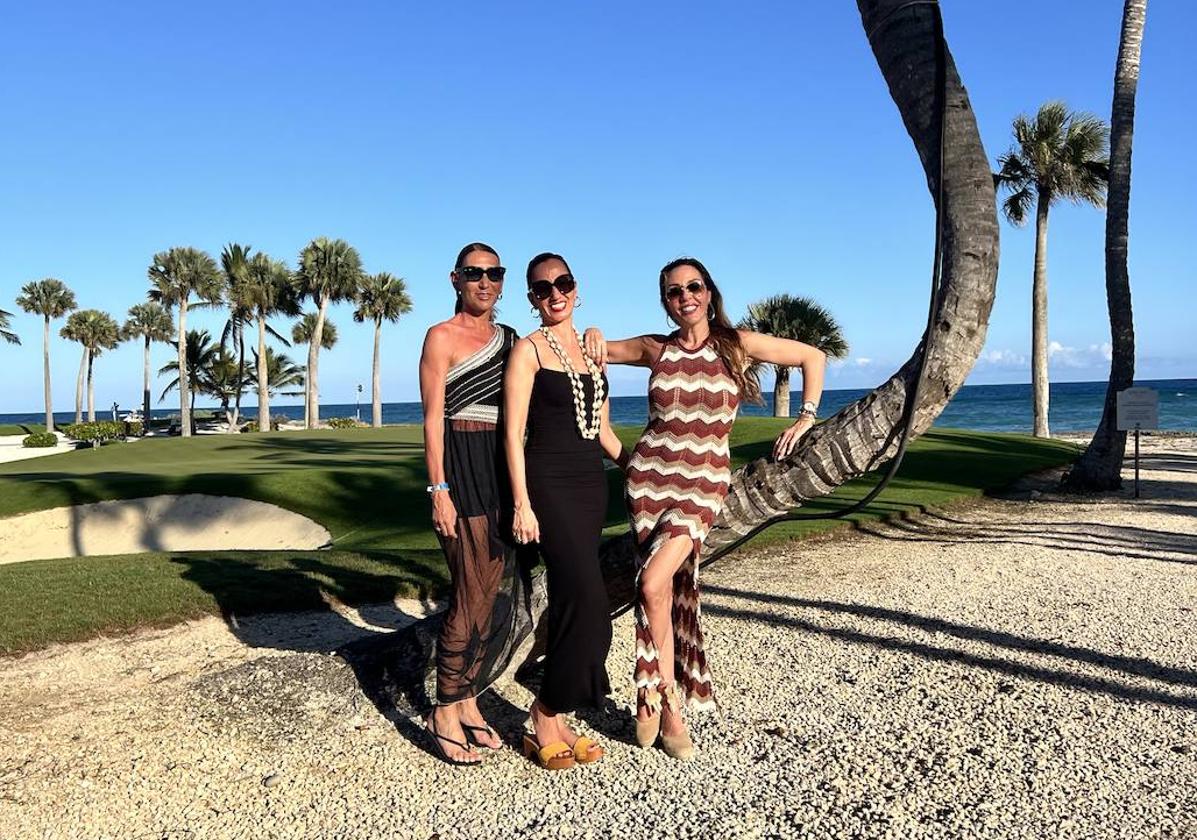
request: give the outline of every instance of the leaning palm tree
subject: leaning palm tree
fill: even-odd
[[[1115,73],[1112,109],[1108,199],[1105,236],[1105,268],[1107,299],[1111,330],[1111,368],[1102,417],[1096,432],[1085,451],[1064,479],[1065,489],[1087,492],[1118,489],[1121,485],[1121,473],[1126,444],[1126,432],[1117,430],[1117,393],[1133,385],[1135,343],[1131,294],[1128,271],[1128,225],[1132,146],[1136,95],[1147,0],[1125,0]]]
[[[232,405],[244,390],[243,366],[236,357],[226,351],[223,347],[217,346],[216,353],[202,371],[201,380],[201,391],[217,400],[224,415],[229,433],[238,431],[236,407]]]
[[[411,312],[412,302],[406,291],[404,280],[384,272],[365,277],[356,295],[358,305],[354,313],[354,320],[360,323],[370,320],[374,325],[372,384],[372,424],[374,428],[382,428],[382,419],[380,381],[380,341],[382,320],[397,322],[401,315]]]
[[[319,426],[318,377],[318,362],[319,350],[323,346],[322,333],[330,302],[351,299],[362,279],[361,259],[357,251],[344,240],[319,237],[311,241],[301,252],[295,280],[300,299],[310,297],[317,307],[316,320],[309,345],[305,426],[310,429]]]
[[[151,375],[150,352],[152,342],[169,342],[174,330],[173,320],[169,312],[160,304],[153,302],[132,305],[128,311],[128,317],[122,328],[122,335],[125,340],[143,339],[144,343],[143,360],[143,398],[142,411],[144,429],[149,430],[151,406]]]
[[[207,330],[189,330],[186,335],[185,343],[180,354],[185,360],[182,367],[177,360],[168,363],[159,369],[158,374],[175,376],[164,388],[159,398],[159,402],[164,401],[167,395],[176,388],[189,393],[188,406],[193,405],[196,397],[205,391],[206,383],[210,381],[210,371],[218,356],[220,349],[219,345],[213,341]],[[181,420],[181,434],[191,434],[194,430],[194,421],[189,411],[186,422]],[[182,381],[186,381],[186,387],[179,388]]]
[[[76,391],[76,422],[82,422],[85,385],[86,387],[87,421],[92,422],[96,420],[94,397],[94,361],[104,351],[116,347],[120,340],[120,327],[108,313],[93,309],[73,312],[61,332],[62,337],[79,342],[82,346],[82,356]]]
[[[235,431],[240,411],[241,396],[245,377],[245,358],[244,335],[245,324],[253,317],[253,303],[250,293],[250,247],[231,242],[223,249],[220,260],[222,270],[225,302],[229,310],[229,317],[222,332],[220,343],[222,350],[231,342],[237,361],[237,378],[238,386],[235,390],[232,418],[229,423],[229,432]]]
[[[81,423],[83,419],[86,373],[88,365],[89,349],[87,341],[88,327],[87,322],[89,309],[71,313],[60,332],[61,338],[79,343],[82,348],[81,360],[77,375],[75,398],[74,423]]]
[[[705,562],[720,560],[745,534],[775,517],[834,491],[839,486],[885,464],[898,451],[907,405],[917,387],[917,400],[910,407],[910,437],[925,433],[960,388],[983,348],[996,285],[999,229],[993,180],[968,96],[949,51],[944,45],[946,102],[941,109],[937,73],[940,30],[937,5],[896,0],[857,0],[865,33],[923,167],[926,182],[942,213],[942,278],[930,312],[931,322],[909,358],[888,380],[805,435],[794,452],[780,462],[763,456],[734,472],[727,500],[704,545]],[[359,677],[366,672],[417,695],[437,637],[442,613],[351,652]],[[627,534],[605,541],[600,554],[611,607],[627,606],[635,591],[636,567],[633,540]],[[540,576],[529,601],[532,618],[541,614],[546,604],[544,578]],[[940,148],[947,150],[940,170]]]
[[[284,261],[272,259],[260,251],[250,260],[247,279],[243,289],[243,299],[249,304],[252,317],[257,321],[258,337],[255,359],[267,358],[266,336],[267,332],[289,347],[289,342],[269,325],[268,319],[276,314],[294,317],[299,314],[299,306],[292,282],[292,273]],[[258,392],[258,431],[267,432],[271,429],[269,405],[270,395],[270,371],[268,367],[262,374],[253,376]]]
[[[16,300],[18,306],[28,313],[42,315],[44,324],[43,335],[44,401],[46,430],[51,433],[54,428],[51,393],[51,377],[49,344],[50,340],[50,320],[60,318],[76,308],[75,294],[59,280],[52,278],[47,278],[42,280],[28,283],[22,287],[21,293]]]
[[[783,294],[779,294],[749,305],[747,317],[740,321],[740,328],[803,342],[822,350],[829,358],[842,359],[848,355],[848,345],[837,322],[829,312],[809,298]],[[775,364],[774,405],[774,417],[788,417],[790,413],[790,367]],[[760,365],[754,365],[753,374],[759,373]]]
[[[310,361],[313,357],[312,347],[318,327],[320,331],[320,349],[331,350],[337,342],[337,330],[335,324],[329,320],[325,320],[321,325],[318,313],[305,313],[300,320],[293,325],[292,334],[292,343],[299,345],[309,345],[308,357]],[[312,403],[309,399],[312,393],[310,382],[305,376],[305,428],[313,428],[316,421],[312,420],[311,413]]]
[[[186,320],[192,294],[210,304],[219,300],[221,292],[221,275],[212,257],[205,252],[191,247],[176,247],[155,255],[147,273],[152,286],[149,292],[149,299],[162,304],[169,310],[177,306],[179,314],[176,346],[179,354],[177,364],[184,380],[188,379],[186,352]],[[181,435],[188,436],[192,434],[190,389],[180,388]]]
[[[254,367],[250,375],[250,382],[258,384],[259,371],[263,374],[270,396],[282,395],[287,396],[297,396],[302,394],[305,386],[305,372],[303,367],[295,363],[284,353],[276,353],[273,348],[267,347],[265,351],[265,367],[261,361],[262,357],[255,354]]]
[[[999,170],[994,176],[995,185],[1010,192],[1002,206],[1004,216],[1015,226],[1023,226],[1034,208],[1036,229],[1032,300],[1032,375],[1035,436],[1050,437],[1048,415],[1047,234],[1049,209],[1059,198],[1103,208],[1108,174],[1108,126],[1097,117],[1083,112],[1070,112],[1063,102],[1050,102],[1043,105],[1033,119],[1021,114],[1013,122],[1015,145],[998,159]]]
[[[0,338],[7,343],[19,345],[21,343],[19,337],[11,328],[11,323],[12,313],[0,309]]]

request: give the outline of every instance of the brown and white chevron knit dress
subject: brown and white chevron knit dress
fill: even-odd
[[[691,538],[694,547],[674,578],[673,622],[677,684],[689,706],[700,709],[714,707],[713,687],[705,655],[700,619],[698,564],[703,540],[719,514],[727,493],[730,475],[729,434],[737,412],[740,390],[709,340],[695,350],[685,350],[671,334],[651,372],[649,383],[649,421],[628,465],[626,499],[637,545],[640,573],[665,541],[679,535]],[[658,654],[642,604],[636,603],[637,647],[635,677],[637,687],[646,689],[648,705],[655,709],[660,703]]]

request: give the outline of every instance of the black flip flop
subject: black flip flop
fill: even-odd
[[[489,734],[500,741],[500,747],[503,741],[491,726],[487,725],[479,726],[462,723],[459,724],[465,733],[467,741],[473,746],[484,749],[497,749],[497,747],[492,747],[476,739],[472,734],[475,731],[485,732]]]
[[[470,750],[469,743],[460,742],[438,733],[435,726],[435,718],[430,716],[425,722],[425,731],[432,736],[431,742],[435,752],[442,761],[454,766],[476,766],[482,763],[481,760],[473,761],[454,759],[449,756],[441,745],[440,740],[465,750]]]

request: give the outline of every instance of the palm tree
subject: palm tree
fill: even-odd
[[[1121,469],[1125,454],[1126,432],[1117,430],[1116,411],[1117,393],[1133,385],[1135,344],[1131,294],[1128,271],[1128,223],[1134,114],[1147,0],[1125,0],[1115,75],[1111,120],[1111,134],[1105,245],[1105,269],[1108,310],[1110,319],[1112,352],[1110,376],[1101,420],[1097,431],[1083,454],[1065,478],[1064,485],[1067,489],[1089,492],[1116,489],[1121,486]]]
[[[842,359],[848,355],[848,345],[837,322],[829,312],[809,298],[783,294],[779,294],[749,305],[748,314],[739,324],[740,328],[807,343],[823,351],[829,358]],[[790,413],[790,367],[775,365],[774,404],[774,417],[788,417]]]
[[[181,367],[178,361],[171,361],[159,369],[158,373],[162,375],[173,374],[174,378],[164,388],[159,398],[161,403],[171,391],[181,386],[180,368],[188,386],[179,390],[185,390],[191,398],[187,405],[192,404],[196,396],[205,392],[211,380],[211,370],[217,359],[220,352],[220,346],[213,341],[207,330],[189,330],[186,335],[184,347],[179,355],[186,360]],[[181,433],[190,434],[195,429],[193,420],[189,412],[186,423],[181,424]]]
[[[1033,120],[1021,114],[1013,122],[1015,145],[998,159],[999,171],[994,176],[995,185],[1010,192],[1002,206],[1004,216],[1015,226],[1023,226],[1035,208],[1036,230],[1032,302],[1032,375],[1035,436],[1049,437],[1048,402],[1047,255],[1047,229],[1049,209],[1061,197],[1077,204],[1084,202],[1100,208],[1104,206],[1108,167],[1108,127],[1097,117],[1083,112],[1070,112],[1062,101],[1043,104]]]
[[[202,301],[213,303],[219,300],[221,292],[221,276],[214,260],[206,252],[190,247],[176,247],[155,255],[147,273],[152,286],[149,292],[149,299],[162,304],[169,310],[177,305],[179,313],[176,346],[179,352],[177,366],[183,379],[188,379],[186,351],[187,341],[186,319],[191,296],[195,293]],[[190,391],[186,388],[180,388],[181,435],[188,436],[192,434]]]
[[[27,313],[42,315],[44,322],[43,341],[44,397],[46,431],[52,432],[54,428],[51,393],[51,375],[49,346],[50,338],[50,321],[62,317],[77,307],[74,294],[62,281],[52,278],[47,278],[42,280],[28,283],[22,287],[21,293],[16,300],[17,305]]]
[[[62,336],[81,343],[83,350],[76,395],[76,422],[81,422],[84,383],[86,379],[87,399],[87,420],[92,423],[96,420],[94,397],[94,361],[103,351],[116,347],[120,340],[121,331],[116,321],[107,313],[93,309],[73,312],[61,332]]]
[[[159,304],[152,301],[133,305],[128,311],[128,317],[122,328],[122,336],[125,340],[144,339],[143,364],[143,401],[142,408],[144,429],[149,430],[151,406],[151,376],[150,353],[152,342],[169,342],[174,329],[173,320],[169,312]]]
[[[312,344],[318,325],[321,331],[320,342],[321,349],[329,350],[335,346],[337,339],[337,330],[335,325],[331,320],[326,320],[320,325],[318,313],[305,313],[299,321],[293,325],[292,334],[292,343],[309,346],[308,357],[310,361],[313,357]],[[312,392],[310,382],[305,381],[305,428],[313,428],[314,424],[310,413],[312,404],[309,400]]]
[[[240,408],[245,372],[244,330],[246,322],[253,317],[253,303],[250,293],[250,247],[231,242],[223,249],[220,262],[223,273],[225,298],[230,314],[222,332],[220,343],[222,350],[232,341],[233,350],[238,360],[236,381],[238,386],[233,396],[234,408],[229,424],[229,433],[235,431]]]
[[[293,396],[301,395],[305,386],[305,373],[303,367],[296,364],[284,353],[276,353],[273,348],[267,347],[265,351],[266,362],[264,372],[270,396],[280,395]],[[250,375],[252,383],[258,384],[258,373],[261,369],[261,357],[255,354],[254,368]]]
[[[252,257],[248,269],[248,278],[243,287],[243,298],[249,305],[258,327],[258,345],[254,359],[269,358],[265,341],[267,331],[285,345],[290,346],[290,342],[268,325],[268,319],[276,313],[293,317],[299,314],[299,306],[292,281],[292,273],[284,261],[272,259],[261,251]],[[253,376],[258,392],[258,431],[267,432],[271,429],[269,407],[271,370],[267,368],[262,376]]]
[[[3,339],[7,343],[19,345],[21,343],[19,337],[16,333],[11,331],[11,323],[12,313],[0,309],[0,339]]]
[[[319,237],[310,242],[299,254],[299,266],[295,276],[296,285],[301,299],[310,297],[317,306],[316,319],[309,348],[305,424],[308,429],[319,426],[318,377],[318,352],[323,345],[322,332],[330,302],[351,299],[360,284],[362,276],[361,258],[357,251],[344,240]]]
[[[359,324],[369,320],[373,321],[374,331],[372,381],[372,424],[374,428],[382,428],[382,419],[380,381],[380,342],[381,326],[384,319],[396,323],[402,315],[411,311],[412,303],[406,291],[404,280],[384,272],[365,277],[357,293],[358,306],[354,313],[354,318]]]
[[[230,404],[244,391],[243,364],[218,344],[216,352],[202,371],[201,380],[201,391],[218,400],[225,416],[229,434],[237,431],[236,407],[230,409]]]

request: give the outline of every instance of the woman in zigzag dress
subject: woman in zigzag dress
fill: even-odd
[[[714,695],[700,623],[698,569],[702,543],[722,508],[730,478],[729,434],[741,400],[760,401],[760,387],[747,368],[752,361],[797,367],[803,374],[803,405],[797,420],[776,439],[774,457],[788,457],[800,437],[813,426],[822,389],[826,356],[817,348],[798,342],[733,328],[723,309],[722,296],[706,268],[695,258],[680,258],[664,266],[659,275],[659,297],[668,317],[679,328],[668,336],[648,335],[604,344],[597,331],[587,331],[587,352],[595,359],[649,367],[649,422],[628,464],[626,498],[638,550],[638,598],[636,606],[637,742],[647,748],[660,739],[666,752],[676,758],[690,758],[694,749],[682,716],[682,701],[696,710],[714,707]]]

